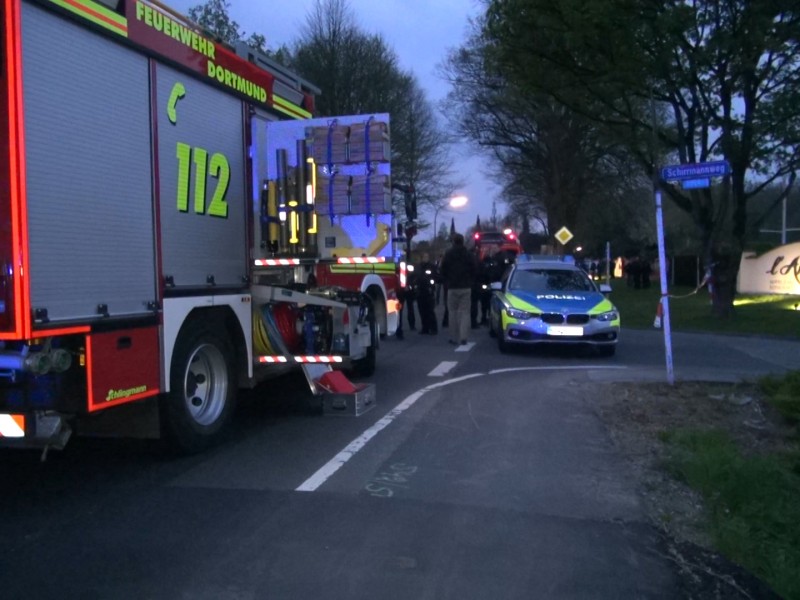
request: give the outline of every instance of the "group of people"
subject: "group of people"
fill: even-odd
[[[650,287],[652,270],[650,261],[642,257],[636,257],[625,260],[623,264],[623,271],[626,278],[627,285],[635,289],[645,289]]]
[[[508,262],[504,257],[487,255],[479,260],[477,254],[466,247],[463,234],[454,234],[451,245],[438,264],[433,263],[427,253],[422,253],[420,263],[412,265],[413,270],[409,269],[407,285],[403,298],[397,337],[403,340],[402,321],[404,312],[407,316],[409,328],[414,330],[416,326],[415,303],[421,320],[420,334],[437,335],[438,331],[435,307],[439,299],[439,290],[443,288],[445,309],[441,327],[449,327],[449,343],[456,345],[467,344],[470,329],[475,329],[488,323],[489,302],[491,297],[490,282],[499,280]]]

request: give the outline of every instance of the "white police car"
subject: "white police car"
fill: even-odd
[[[591,345],[602,355],[611,356],[615,353],[620,327],[619,311],[604,294],[612,291],[609,285],[597,285],[570,257],[550,256],[535,256],[522,254],[505,274],[501,282],[493,282],[489,317],[490,335],[497,338],[500,351],[507,352],[511,345],[560,344]]]

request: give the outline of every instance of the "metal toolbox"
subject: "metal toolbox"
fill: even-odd
[[[333,416],[358,416],[375,407],[376,403],[376,389],[374,384],[370,383],[360,383],[355,385],[356,391],[351,393],[323,393],[323,414]]]

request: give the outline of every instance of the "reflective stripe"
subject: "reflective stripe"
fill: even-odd
[[[21,438],[25,437],[25,417],[21,415],[0,414],[0,437],[13,438]]]
[[[94,23],[103,27],[108,30],[121,35],[127,38],[127,19],[104,6],[91,0],[50,0],[55,4]]]
[[[336,259],[339,264],[355,264],[378,263],[382,263],[386,262],[385,257],[344,257]]]
[[[293,259],[258,259],[254,261],[255,266],[295,266],[300,264],[300,260],[295,258]]]
[[[258,362],[263,363],[282,363],[289,362],[289,359],[284,356],[258,356]]]
[[[601,314],[607,312],[615,310],[615,308],[609,299],[605,299],[600,301],[597,305],[588,311],[589,315]]]
[[[296,362],[301,363],[339,363],[343,362],[343,358],[340,356],[295,356],[294,358]]]
[[[317,355],[310,355],[308,356],[294,356],[290,358],[293,360],[297,363],[343,363],[343,357],[333,355],[329,356]],[[260,363],[266,363],[270,364],[281,363],[287,363],[291,359],[288,357],[280,355],[275,355],[273,356],[259,356],[256,360]]]
[[[273,102],[274,108],[290,116],[297,118],[309,118],[313,115],[304,109],[273,93]]]
[[[330,273],[368,273],[395,274],[396,269],[394,264],[384,263],[379,263],[375,264],[358,264],[330,265]]]

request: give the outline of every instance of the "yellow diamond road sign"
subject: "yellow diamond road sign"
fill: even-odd
[[[563,227],[555,234],[555,238],[563,245],[570,241],[574,236],[566,227]]]

